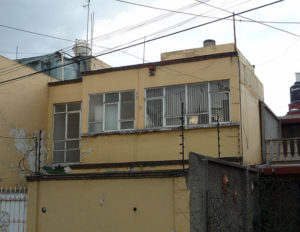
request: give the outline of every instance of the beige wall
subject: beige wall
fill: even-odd
[[[254,72],[254,67],[239,53],[240,63],[240,71],[241,99],[241,103],[242,123],[241,121],[242,141],[243,141],[242,145],[244,160],[244,165],[255,164],[261,164],[261,148],[260,125],[259,100],[263,101],[264,97],[263,89],[263,85],[256,76]]]
[[[95,70],[107,68],[110,68],[111,66],[100,60],[96,58],[91,58],[90,60],[91,66],[91,70]]]
[[[158,132],[154,132],[139,134],[113,135],[86,137],[82,137],[82,154],[81,159],[82,163],[95,163],[118,162],[143,161],[162,160],[173,160],[182,159],[180,154],[181,150],[181,139],[179,130],[174,131]],[[200,128],[202,129],[185,130],[185,158],[188,159],[188,153],[192,151],[201,154],[217,158],[218,154],[217,132],[216,128]],[[238,145],[239,130],[239,126],[234,126],[230,127],[222,127],[220,130],[221,157],[226,157],[239,156],[239,143]]]
[[[203,47],[199,48],[189,49],[177,51],[168,52],[164,53],[161,54],[161,60],[168,60],[184,58],[191,57],[209,55],[214,54],[218,54],[223,53],[236,51],[235,50],[234,44],[221,44],[223,45],[211,46]]]
[[[22,139],[25,138],[31,138],[39,135],[39,130],[42,130],[41,157],[42,161],[46,159],[47,153],[46,142],[48,138],[47,127],[48,111],[47,113],[48,91],[47,83],[51,80],[49,76],[42,74],[37,74],[26,78],[4,84],[0,84],[0,136],[12,137],[19,139],[4,138],[0,137],[0,187],[7,186],[22,185],[26,184],[23,178],[25,174],[29,174],[28,170],[34,171],[35,159],[35,143],[33,139]],[[0,56],[0,69],[4,71],[0,73],[0,82],[32,73],[36,71],[25,66],[21,65],[16,62]],[[25,166],[27,171],[22,171],[19,167],[19,161],[25,156]]]
[[[229,57],[216,59],[162,66],[156,66],[156,75],[150,76],[147,67],[137,69],[117,71],[84,76],[82,83],[75,83],[49,87],[49,118],[53,117],[53,104],[65,102],[80,101],[82,98],[82,124],[81,122],[82,133],[88,133],[88,98],[89,94],[101,93],[134,89],[136,94],[135,111],[135,129],[144,129],[145,105],[145,88],[174,85],[190,83],[195,83],[230,79],[230,108],[231,122],[238,123],[240,120],[238,81],[238,71],[237,58],[233,58]],[[179,154],[180,150],[180,131],[176,131],[135,134],[87,136],[82,137],[82,152],[81,159],[83,163],[116,162],[151,160],[181,159]],[[186,154],[191,151],[200,153],[206,155],[217,157],[217,130],[215,125],[214,128],[205,128],[190,130],[186,130]],[[234,126],[221,128],[221,155],[227,156],[240,156],[239,133],[237,124]],[[51,141],[52,139],[52,120],[48,120],[48,125]],[[48,148],[51,150],[51,143]]]
[[[29,182],[28,203],[28,216],[27,231],[34,232],[41,231],[45,232],[62,231],[82,232],[83,231],[101,231],[105,232],[128,231],[132,232],[149,231],[164,232],[169,231],[184,232],[189,231],[189,193],[187,189],[185,176],[176,178],[140,179],[115,179],[62,181],[64,180],[53,181]],[[41,208],[46,207],[46,213],[42,213]],[[136,212],[132,209],[136,207]]]

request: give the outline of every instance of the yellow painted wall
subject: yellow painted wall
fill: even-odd
[[[47,127],[48,111],[47,113],[48,95],[48,88],[47,83],[51,80],[49,76],[42,74],[37,74],[26,78],[4,84],[0,84],[0,136],[12,137],[21,139],[13,139],[0,137],[0,187],[19,185],[25,185],[24,175],[29,173],[22,171],[19,167],[19,162],[24,155],[26,169],[31,169],[33,172],[35,156],[35,143],[33,139],[22,139],[27,137],[31,138],[39,135],[39,130],[42,130],[42,143],[41,145],[42,161],[46,158],[47,154],[46,142],[48,138]],[[4,57],[0,56],[0,69],[4,71],[0,75],[0,82],[36,72],[36,71]]]
[[[139,179],[104,179],[100,180],[52,181],[29,182],[28,203],[28,216],[27,231],[33,232],[40,231],[46,232],[61,231],[70,231],[74,232],[91,231],[116,232],[116,231],[133,232],[147,231],[152,232],[171,232],[169,231],[184,232],[189,231],[189,193],[187,189],[185,176],[177,178]],[[41,208],[46,207],[46,213],[42,213]],[[136,212],[132,209],[136,207]]]
[[[239,122],[239,105],[238,82],[238,67],[236,58],[223,58],[219,59],[216,59],[194,62],[169,65],[156,67],[156,73],[154,76],[150,76],[147,67],[138,69],[118,71],[84,76],[82,84],[83,85],[82,94],[83,105],[82,124],[82,132],[85,133],[88,131],[88,95],[91,94],[136,89],[136,101],[135,110],[136,120],[135,124],[137,129],[144,129],[144,114],[145,110],[144,105],[144,92],[146,88],[195,83],[219,80],[230,80],[230,84],[231,92],[230,96],[231,104],[231,121],[235,122]]]
[[[261,164],[261,149],[260,126],[260,119],[259,104],[259,100],[263,101],[264,97],[263,88],[262,84],[255,75],[253,66],[240,54],[240,73],[241,97],[241,101],[242,123],[241,121],[242,139],[243,143],[242,145],[244,160],[244,165],[255,164]]]
[[[235,50],[233,42],[232,44],[225,44],[214,46],[210,46],[198,48],[175,51],[163,53],[161,55],[161,60],[168,60],[184,58],[191,57],[207,55],[214,54],[218,54],[222,53],[231,52]]]
[[[255,75],[250,63],[238,51],[240,62],[234,57],[211,59],[193,62],[163,65],[157,65],[155,76],[150,76],[147,67],[142,67],[102,73],[91,73],[83,77],[82,82],[49,87],[49,118],[53,118],[53,104],[65,102],[82,101],[82,113],[81,128],[84,135],[88,134],[88,100],[90,94],[103,93],[130,90],[135,90],[136,97],[135,106],[135,129],[141,130],[145,128],[144,122],[145,114],[145,88],[158,87],[191,83],[196,83],[219,80],[230,80],[230,115],[232,123],[240,123],[240,113],[242,113],[242,120],[243,128],[238,128],[234,126],[221,129],[221,156],[226,157],[239,156],[243,155],[246,164],[260,163],[260,142],[258,100],[263,99],[263,87]],[[180,149],[179,145],[180,141],[179,130],[169,132],[158,132],[138,134],[86,136],[82,137],[82,163],[123,162],[133,161],[177,159]],[[186,153],[191,151],[210,156],[217,157],[217,132],[216,128],[186,130]],[[211,52],[233,52],[235,47],[231,44],[214,47],[209,47],[195,51],[198,55]],[[181,54],[185,58],[192,50],[185,54],[178,52],[166,54],[165,59],[174,58],[173,55]],[[48,126],[50,133],[50,142],[52,139],[52,120],[48,120]],[[240,98],[242,102],[242,108],[240,108]],[[51,143],[49,147],[51,152]]]
[[[118,162],[143,161],[162,160],[171,160],[182,159],[180,154],[181,150],[181,139],[179,130],[174,131],[160,132],[155,132],[140,134],[111,135],[87,137],[82,137],[82,163],[95,163]],[[188,153],[192,151],[201,154],[217,158],[218,154],[217,132],[216,128],[200,128],[202,129],[185,130],[185,158],[188,159]],[[239,156],[239,143],[238,145],[239,130],[239,126],[225,127],[220,129],[221,157]]]
[[[65,102],[80,101],[82,98],[82,133],[88,133],[88,98],[89,94],[101,93],[126,90],[135,90],[136,97],[135,110],[135,129],[144,129],[145,105],[145,88],[203,82],[230,79],[230,98],[231,122],[240,122],[239,113],[238,67],[236,58],[221,58],[219,59],[209,60],[161,66],[157,66],[155,76],[149,76],[149,72],[147,67],[138,69],[126,70],[84,76],[82,83],[75,83],[49,87],[49,118],[53,117],[53,104]],[[181,159],[179,154],[180,150],[180,131],[176,130],[169,132],[163,132],[128,135],[120,135],[94,136],[82,137],[82,154],[81,158],[83,163],[116,162],[151,160]],[[191,151],[216,157],[217,155],[217,132],[216,128],[210,128],[190,130],[186,130],[186,154]],[[239,143],[239,132],[236,126],[221,129],[221,139],[222,149],[221,153],[225,156],[240,156]],[[52,139],[52,120],[48,120],[48,125],[51,141]]]

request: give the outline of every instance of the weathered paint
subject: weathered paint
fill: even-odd
[[[253,164],[260,164],[262,160],[261,151],[260,124],[260,120],[259,101],[263,101],[264,97],[263,89],[263,85],[255,75],[254,72],[254,68],[246,59],[242,54],[239,55],[240,63],[240,83],[241,105],[241,110],[242,118],[241,123],[242,145],[242,149],[244,161],[244,164],[248,165]]]
[[[17,138],[31,138],[39,135],[39,130],[42,130],[44,134],[47,130],[47,117],[48,88],[47,83],[52,80],[49,76],[42,74],[37,74],[26,78],[0,85],[0,136],[9,137],[9,138],[0,137],[0,174],[1,178],[0,183],[0,187],[26,184],[24,178],[23,178],[26,173],[20,170],[19,166],[19,162],[22,158],[34,145],[33,140],[14,139]],[[15,77],[29,74],[36,71],[5,58],[0,55],[0,68],[2,69],[11,66],[16,67],[13,72],[8,72],[5,74],[0,76],[0,81],[9,80]],[[33,159],[34,152],[32,150],[27,158],[28,164],[26,163],[32,171],[34,166]],[[43,136],[42,143],[42,147],[41,151],[44,157],[46,153],[44,144],[45,140]]]
[[[89,94],[102,93],[135,89],[136,98],[135,105],[135,129],[140,130],[145,129],[145,98],[144,94],[146,88],[212,81],[229,79],[230,83],[230,112],[231,122],[236,125],[221,128],[221,157],[243,156],[245,164],[261,163],[258,101],[263,99],[263,87],[255,75],[253,68],[239,52],[239,57],[225,57],[182,63],[177,63],[157,66],[155,76],[149,76],[148,66],[122,69],[110,72],[88,73],[81,82],[52,86],[49,89],[48,119],[53,118],[53,104],[77,101],[82,101],[82,111],[81,130],[85,135],[82,139],[82,154],[81,159],[83,163],[116,162],[151,160],[180,159],[180,144],[179,130],[156,132],[115,135],[106,134],[93,136],[88,134],[88,100]],[[206,155],[217,157],[217,128],[202,128],[191,130],[186,130],[186,152],[194,151]],[[202,55],[201,50],[205,55],[216,52],[234,52],[234,46],[230,44],[221,46],[219,50],[215,48],[198,49],[194,55]],[[53,126],[52,120],[48,120],[48,129],[51,134],[49,142],[50,154],[52,153],[51,149],[52,131]],[[175,52],[175,58],[184,58],[193,55],[193,52],[181,53]],[[247,146],[250,142],[252,147]],[[241,108],[240,99],[243,105]],[[241,113],[243,118],[241,121]]]
[[[102,231],[106,232],[125,231],[139,232],[140,231],[151,232],[155,231],[160,232],[167,232],[172,231],[181,232],[185,232],[189,231],[190,223],[187,215],[189,215],[189,192],[187,188],[185,177],[176,177],[178,178],[114,179],[65,181],[61,180],[51,181],[29,182],[28,203],[28,218],[27,231],[33,232],[40,231],[48,232],[57,231]],[[42,213],[41,208],[46,207],[46,212]],[[36,198],[36,192],[38,192],[38,198]]]

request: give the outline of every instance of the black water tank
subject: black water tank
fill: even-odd
[[[296,73],[296,81],[293,86],[290,87],[290,93],[291,103],[300,102],[300,73]]]

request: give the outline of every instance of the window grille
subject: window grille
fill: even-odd
[[[230,120],[229,107],[229,80],[219,81],[173,86],[149,89],[146,89],[146,120],[145,124],[146,128],[151,128],[173,126],[179,126],[181,123],[180,119],[181,115],[181,102],[184,102],[184,109],[185,125],[198,125],[202,124],[215,123],[219,120],[219,122],[226,122]]]

